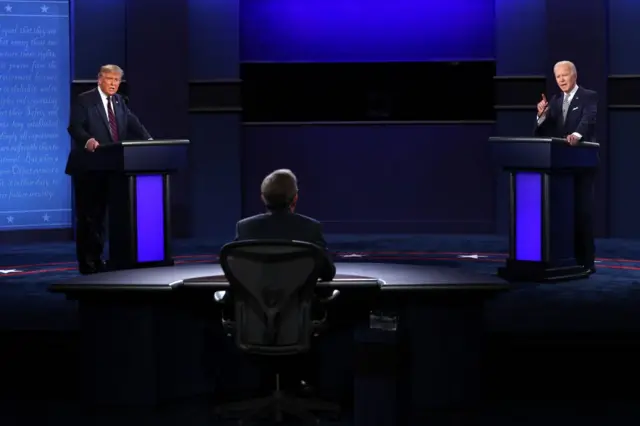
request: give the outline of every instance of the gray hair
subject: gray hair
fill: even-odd
[[[264,201],[268,208],[284,208],[289,207],[294,200],[298,192],[297,178],[291,170],[287,169],[280,169],[274,171],[265,177],[261,185],[261,191]]]
[[[124,72],[120,66],[113,64],[102,65],[99,72],[98,77],[100,77],[104,74],[114,73],[115,74],[119,74],[121,78],[123,77],[124,73]]]
[[[564,60],[566,61],[560,61],[555,64],[553,70],[554,68],[554,74],[558,67],[565,66],[569,67],[573,75],[577,75],[577,69],[574,63],[573,62]]]

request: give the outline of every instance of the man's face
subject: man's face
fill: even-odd
[[[102,73],[98,79],[98,83],[101,90],[107,95],[111,96],[117,93],[121,80],[121,75],[117,73]]]
[[[559,65],[555,70],[555,75],[557,83],[559,87],[563,92],[568,93],[573,89],[576,83],[576,76],[571,67],[567,65]]]

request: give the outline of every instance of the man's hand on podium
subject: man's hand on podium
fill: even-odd
[[[573,146],[577,145],[580,140],[580,138],[578,135],[574,134],[571,134],[567,136],[566,139],[569,144]]]
[[[91,152],[94,152],[96,148],[100,145],[98,141],[94,138],[90,138],[85,145],[85,149]]]

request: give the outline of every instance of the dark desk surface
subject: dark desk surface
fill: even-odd
[[[332,282],[320,282],[319,285],[337,288],[370,286],[375,285],[385,291],[394,290],[426,290],[445,289],[458,290],[490,289],[499,290],[508,288],[508,283],[498,277],[488,276],[467,272],[452,268],[417,265],[389,264],[376,263],[345,263],[336,265],[338,273]],[[221,274],[205,277],[186,279],[182,282],[185,288],[194,287],[215,286],[221,283],[227,284],[226,278]]]
[[[362,288],[366,287],[373,288],[379,288],[383,284],[379,279],[374,277],[350,274],[337,273],[332,281],[318,281],[318,287],[342,288]],[[229,284],[221,270],[219,273],[196,278],[186,279],[182,283],[181,287],[189,289],[202,288],[206,288],[225,289]]]
[[[498,277],[480,274],[447,267],[382,263],[337,263],[337,276],[332,282],[319,282],[318,286],[336,288],[361,287],[379,287],[382,291],[452,290],[507,290],[510,284]],[[170,291],[177,288],[209,288],[214,291],[227,289],[228,284],[218,264],[189,264],[170,267],[147,268],[115,271],[98,274],[77,277],[52,285],[49,290],[62,293],[92,291]]]
[[[175,266],[112,271],[98,274],[79,276],[52,285],[49,289],[54,292],[101,290],[107,291],[114,290],[159,291],[169,291],[181,285],[184,279],[193,278],[210,275],[214,273],[221,273],[220,265],[208,264],[190,264]]]

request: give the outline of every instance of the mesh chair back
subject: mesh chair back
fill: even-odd
[[[220,262],[229,284],[234,303],[236,327],[235,335],[236,345],[245,352],[267,355],[302,353],[308,350],[312,333],[311,308],[315,288],[324,259],[322,249],[310,243],[296,241],[258,240],[231,242],[221,249]]]

